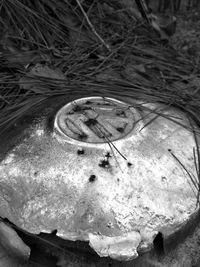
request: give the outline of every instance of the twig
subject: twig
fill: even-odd
[[[111,51],[111,50],[108,44],[105,43],[105,42],[101,37],[96,31],[94,27],[90,21],[80,2],[78,1],[80,0],[76,0],[77,3],[83,14],[86,19],[87,22],[91,29],[94,34],[106,48],[110,51]]]

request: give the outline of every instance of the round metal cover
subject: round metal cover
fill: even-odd
[[[114,141],[122,138],[129,134],[137,124],[135,123],[140,119],[138,112],[134,108],[123,102],[112,98],[94,97],[87,98],[82,98],[75,101],[71,102],[60,109],[56,116],[55,121],[55,129],[63,136],[69,140],[74,141],[90,143],[105,143]]]
[[[109,98],[92,97],[79,99],[71,102],[74,98],[66,100],[67,104],[62,100],[63,107],[56,114],[55,99],[51,104],[53,111],[51,128],[46,129],[48,124],[47,115],[51,114],[50,105],[46,111],[47,116],[40,116],[26,131],[27,134],[11,147],[4,157],[1,153],[5,141],[1,143],[0,180],[0,216],[8,219],[22,229],[35,234],[42,232],[50,233],[57,228],[57,235],[65,239],[88,241],[90,246],[102,257],[108,256],[120,260],[130,260],[136,258],[141,250],[149,250],[157,233],[161,232],[165,240],[183,226],[197,210],[198,184],[191,184],[188,173],[197,183],[195,159],[197,159],[197,148],[193,132],[187,128],[191,127],[186,116],[179,110],[159,104],[144,103],[131,99],[116,100]],[[98,114],[108,120],[110,125],[117,124],[108,132],[113,135],[108,140],[98,132],[90,125],[86,125],[88,119],[95,119]],[[73,114],[72,122],[81,121],[77,128],[67,127],[64,121]],[[127,121],[124,125],[124,133],[113,131]],[[107,127],[106,122],[97,121],[102,131]],[[85,140],[79,138],[79,131],[89,134]],[[124,117],[117,115],[117,111],[125,113]]]

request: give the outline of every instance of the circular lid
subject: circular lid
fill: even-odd
[[[181,227],[195,211],[198,193],[198,177],[195,176],[196,170],[197,149],[193,132],[188,130],[188,119],[178,110],[157,104],[142,104],[137,101],[129,100],[125,102],[114,99],[102,97],[91,97],[76,100],[65,105],[55,114],[53,130],[51,134],[46,130],[47,118],[43,117],[28,130],[29,134],[10,150],[0,164],[0,216],[5,217],[20,227],[32,233],[50,232],[57,228],[57,234],[65,239],[89,241],[91,247],[101,256],[109,256],[116,259],[127,260],[137,257],[139,249],[150,249],[156,234],[160,231],[165,238]]]
[[[129,134],[136,126],[136,122],[138,121],[140,117],[138,112],[132,107],[121,101],[112,98],[92,97],[82,98],[69,103],[59,110],[55,118],[55,122],[54,126],[57,131],[65,138],[69,141],[77,144],[82,142],[89,143],[99,143],[97,144],[112,142],[122,138]]]

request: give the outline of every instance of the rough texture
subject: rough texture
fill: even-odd
[[[118,236],[112,237],[100,235],[90,233],[89,235],[90,245],[98,253],[100,257],[104,257],[109,256],[112,258],[120,260],[131,260],[137,257],[138,256],[137,249],[137,248],[141,241],[141,236],[139,232],[133,232],[135,231],[127,233],[121,236]]]
[[[76,146],[68,142],[56,133],[46,131],[45,117],[28,129],[28,135],[22,142],[10,151],[0,165],[0,188],[1,194],[0,215],[7,218],[24,229],[32,233],[49,232],[58,228],[58,235],[66,239],[77,240],[88,240],[90,232],[106,236],[123,236],[126,232],[137,231],[142,238],[138,249],[145,249],[151,247],[153,239],[158,231],[162,232],[165,238],[180,228],[196,210],[196,192],[185,170],[173,156],[180,160],[190,173],[195,175],[195,168],[193,152],[195,145],[193,134],[179,124],[188,125],[188,121],[181,113],[174,109],[168,109],[161,105],[146,105],[136,109],[141,118],[137,126],[137,131],[129,134],[125,137],[110,144],[106,143],[95,146],[83,142]],[[155,120],[148,124],[156,115],[150,111],[156,108],[162,110],[168,119],[158,115]],[[108,152],[110,156],[108,165],[103,168],[101,164]],[[95,174],[95,180],[91,182],[90,177]],[[80,149],[84,150],[84,154],[77,153]],[[170,115],[175,122],[169,120]],[[139,104],[133,101],[134,105]]]

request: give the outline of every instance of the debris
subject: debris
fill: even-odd
[[[139,233],[134,231],[128,233],[121,236],[117,236],[113,237],[95,234],[90,233],[89,236],[89,243],[92,248],[97,252],[99,256],[103,257],[107,257],[108,256],[112,258],[120,261],[124,261],[131,260],[137,257],[138,256],[137,249],[138,246],[141,241],[141,237]]]

